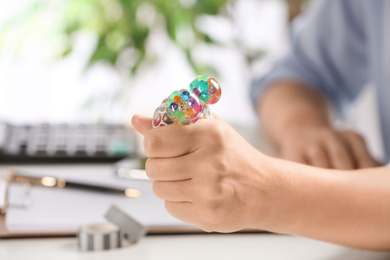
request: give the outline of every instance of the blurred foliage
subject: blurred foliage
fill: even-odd
[[[89,60],[88,66],[103,60],[115,66],[123,50],[132,50],[135,55],[135,59],[129,68],[132,74],[135,74],[139,67],[148,57],[147,42],[153,27],[159,24],[163,24],[169,37],[185,54],[190,65],[196,73],[200,74],[211,68],[199,65],[194,61],[192,50],[194,45],[199,43],[218,44],[208,35],[197,28],[196,21],[201,15],[219,16],[230,0],[66,0],[62,2],[58,1],[56,5],[61,5],[60,11],[55,14],[61,16],[61,30],[56,32],[66,36],[65,45],[61,56],[66,56],[73,52],[74,44],[72,38],[75,33],[86,31],[92,32],[97,38],[96,46]],[[3,34],[13,23],[22,21],[27,24],[35,17],[39,16],[48,11],[53,4],[52,0],[38,0],[17,18],[13,19],[3,30]]]
[[[156,14],[154,20],[160,15],[164,19],[166,30],[171,40],[177,44],[186,54],[188,61],[196,72],[200,73],[200,69],[192,59],[191,46],[182,43],[177,36],[180,30],[189,30],[195,41],[211,43],[213,42],[209,36],[203,33],[195,26],[195,22],[198,17],[203,14],[214,15],[218,15],[219,11],[229,0],[205,0],[191,1],[169,0],[69,0],[65,9],[66,20],[65,33],[70,36],[75,32],[86,29],[96,33],[98,40],[97,46],[92,55],[89,62],[91,64],[103,60],[115,65],[119,56],[124,49],[130,48],[136,51],[137,57],[135,62],[131,69],[134,74],[139,66],[144,60],[147,54],[146,44],[151,28],[155,22],[151,19],[145,16]],[[70,46],[64,53],[65,56],[72,51]],[[147,21],[151,21],[149,25]]]
[[[55,17],[52,22],[55,34],[63,36],[60,48],[62,57],[71,54],[75,46],[74,36],[80,32],[89,32],[96,36],[97,41],[88,62],[87,68],[95,63],[103,61],[115,66],[123,53],[127,50],[131,50],[132,56],[132,61],[120,65],[125,67],[134,75],[143,63],[154,58],[148,49],[148,41],[155,27],[164,25],[167,37],[183,51],[189,64],[196,74],[217,74],[214,68],[197,62],[194,58],[194,46],[201,43],[213,45],[222,45],[216,39],[199,29],[196,24],[198,18],[207,15],[212,17],[223,16],[231,21],[235,19],[226,11],[230,3],[233,7],[236,0],[31,0],[33,1],[23,12],[16,16],[0,29],[0,49],[6,35],[11,33],[16,24],[25,28],[16,41],[19,50],[30,34],[34,33],[37,20],[51,12]],[[266,54],[261,50],[249,50],[240,39],[234,39],[233,43],[240,51],[249,65]],[[301,3],[309,0],[285,0],[288,5],[291,19],[301,11]],[[48,19],[41,19],[40,23],[47,23]]]
[[[214,17],[223,16],[231,20],[235,19],[225,11],[230,3],[233,7],[235,0],[32,0],[33,1],[23,12],[16,16],[0,29],[0,49],[6,35],[10,34],[15,24],[25,28],[23,33],[19,36],[16,42],[19,50],[29,35],[35,32],[34,26],[41,17],[51,12],[56,16],[53,20],[56,34],[63,36],[61,46],[61,56],[64,57],[72,53],[75,44],[74,35],[80,32],[89,32],[96,36],[97,40],[96,44],[89,59],[87,68],[95,63],[103,61],[115,66],[125,50],[131,50],[132,56],[132,61],[126,63],[127,68],[133,75],[145,61],[154,59],[148,50],[148,40],[153,29],[157,26],[164,25],[168,38],[182,50],[194,72],[198,74],[217,73],[212,67],[199,64],[195,61],[193,51],[195,46],[200,43],[204,43],[212,45],[222,45],[196,26],[197,19],[205,15]],[[240,39],[234,39],[233,43],[240,51],[249,65],[266,54],[261,50],[249,50]],[[288,7],[290,21],[301,12],[301,4],[309,0],[286,0]]]

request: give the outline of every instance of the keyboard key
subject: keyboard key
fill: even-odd
[[[136,141],[134,131],[123,126],[114,124],[72,124],[74,125],[61,124],[11,125],[0,122],[0,161],[24,162],[48,162],[61,160],[61,162],[93,162],[116,161],[128,156],[135,156]]]

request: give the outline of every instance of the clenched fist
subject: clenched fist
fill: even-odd
[[[230,232],[250,227],[255,227],[260,218],[265,227],[267,221],[266,204],[270,202],[269,195],[273,192],[274,175],[268,174],[259,167],[266,157],[250,145],[243,138],[221,119],[205,120],[200,120],[195,124],[188,126],[169,125],[155,129],[151,128],[151,118],[135,115],[132,120],[133,127],[144,136],[144,146],[146,154],[149,158],[146,163],[146,173],[153,182],[153,188],[155,195],[165,201],[166,208],[169,213],[180,220],[194,224],[206,231]]]

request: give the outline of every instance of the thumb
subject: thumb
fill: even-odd
[[[137,115],[135,115],[132,117],[131,122],[134,129],[141,134],[144,135],[150,130],[152,129],[152,119],[153,118],[135,114]]]

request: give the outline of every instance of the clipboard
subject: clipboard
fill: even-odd
[[[27,208],[13,208],[11,202],[6,214],[0,217],[0,238],[18,237],[67,236],[75,236],[80,226],[87,224],[105,222],[104,214],[112,204],[116,204],[140,222],[148,227],[148,233],[154,234],[169,233],[199,233],[204,232],[197,227],[180,221],[172,217],[165,209],[163,201],[154,196],[152,189],[152,182],[143,180],[128,180],[116,177],[111,165],[102,164],[98,165],[92,165],[34,165],[12,166],[16,170],[27,172],[33,176],[40,176],[44,175],[58,177],[77,179],[83,181],[88,181],[98,184],[109,184],[121,187],[131,187],[141,190],[142,194],[141,198],[128,198],[121,195],[70,189],[61,189],[37,186],[31,187],[31,205]],[[12,201],[13,189],[11,183],[9,196]],[[0,170],[10,168],[10,166],[1,166]]]

